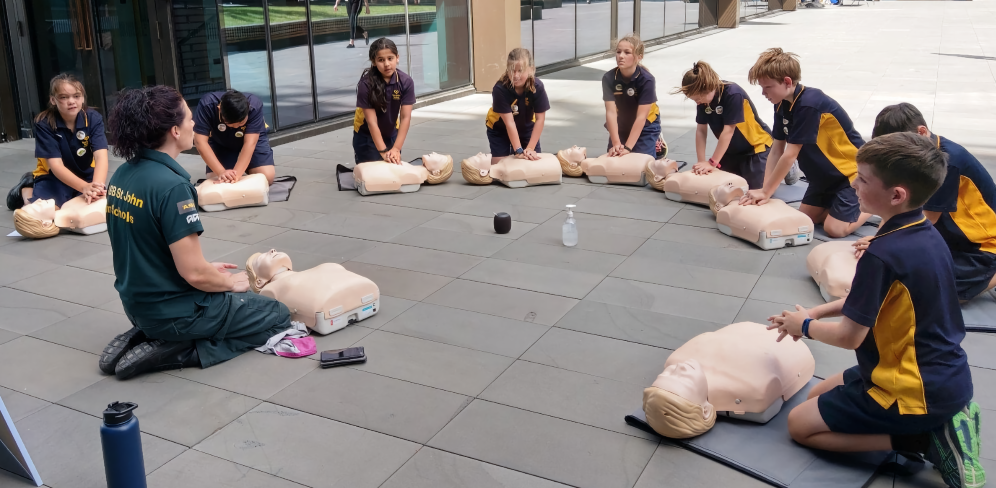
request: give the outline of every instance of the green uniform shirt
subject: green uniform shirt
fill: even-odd
[[[188,317],[193,314],[195,302],[205,302],[209,294],[194,288],[178,272],[168,245],[195,233],[199,235],[203,230],[197,210],[196,190],[190,182],[190,175],[168,155],[154,150],[142,150],[139,155],[117,169],[108,183],[107,196],[107,228],[112,248],[116,288],[127,312],[136,318],[150,320]]]

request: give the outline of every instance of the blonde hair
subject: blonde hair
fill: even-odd
[[[681,86],[670,93],[675,94],[683,94],[687,97],[703,94],[722,89],[723,83],[718,74],[713,70],[709,64],[703,61],[694,62],[692,69],[687,71],[682,77]]]
[[[23,236],[34,239],[39,239],[52,237],[59,234],[59,227],[55,225],[54,221],[45,221],[35,218],[22,209],[16,209],[13,213],[15,230]]]
[[[84,100],[80,110],[84,112],[87,110],[86,102],[86,92],[83,84],[74,76],[68,73],[61,73],[52,78],[50,82],[50,98],[58,97],[58,91],[63,84],[69,84],[82,94]],[[57,126],[57,117],[59,117],[59,111],[57,105],[52,104],[50,99],[48,108],[39,113],[35,118],[36,123],[44,121],[54,130]]]
[[[786,77],[790,78],[794,84],[801,80],[801,66],[798,59],[798,54],[785,52],[780,48],[770,48],[762,53],[748,74],[748,79],[751,84],[757,84],[760,78],[765,78],[779,81],[780,82]]]
[[[523,71],[528,71],[528,76],[525,85],[525,89],[533,93],[536,93],[535,80],[535,64],[531,52],[527,49],[521,48],[515,48],[508,54],[507,59],[506,70],[501,77],[499,81],[508,88],[515,88],[512,79],[516,65],[522,64]]]
[[[620,42],[629,42],[633,47],[633,53],[638,58],[643,58],[645,51],[645,46],[642,40],[638,36],[633,33],[618,39],[616,46],[617,50]],[[638,59],[638,65],[645,68]]]
[[[675,439],[684,439],[694,437],[705,433],[714,426],[716,418],[716,411],[711,409],[709,417],[703,417],[704,411],[702,406],[668,391],[653,386],[645,389],[643,407],[648,424],[658,433],[663,436]]]

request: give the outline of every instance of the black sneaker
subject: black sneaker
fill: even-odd
[[[10,191],[7,196],[6,203],[9,210],[15,210],[23,207],[24,203],[21,189],[33,187],[33,183],[34,177],[32,172],[28,172],[23,175],[19,181]]]
[[[99,360],[99,369],[106,374],[111,375],[115,374],[115,368],[120,359],[131,349],[140,344],[149,340],[145,334],[136,327],[132,327],[131,329],[124,333],[118,335],[111,340],[105,348]]]
[[[193,341],[173,341],[155,340],[140,344],[128,351],[115,367],[115,374],[119,380],[128,379],[142,373],[172,370],[188,367],[200,366],[199,356]]]

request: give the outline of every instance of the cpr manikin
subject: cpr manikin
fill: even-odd
[[[739,199],[744,193],[744,189],[727,184],[710,191],[710,208],[715,212],[718,229],[724,234],[742,239],[752,243],[765,250],[776,249],[791,246],[807,245],[813,238],[814,226],[812,221],[807,215],[777,199],[772,199],[762,205],[739,205]]]
[[[287,305],[291,312],[291,320],[302,322],[318,334],[328,334],[376,314],[379,310],[379,288],[371,280],[347,270],[339,264],[325,263],[301,272],[293,272],[291,258],[284,253],[271,250],[266,253],[255,253],[246,261],[246,269],[252,290],[261,295],[273,298]]]
[[[491,154],[478,153],[478,154],[461,162],[461,170],[465,180],[471,184],[486,185],[496,180],[511,188],[518,188],[535,185],[550,184],[561,184],[563,175],[560,163],[556,155],[545,153],[538,153],[540,159],[535,161],[508,156],[493,165]]]
[[[831,241],[819,245],[813,248],[807,258],[807,268],[810,274],[817,284],[824,299],[829,302],[846,297],[849,293],[855,273],[858,260],[855,256],[855,249],[852,241]]]
[[[666,362],[664,371],[644,393],[643,407],[648,424],[661,435],[673,438],[688,438],[703,434],[713,426],[716,416],[726,416],[764,424],[781,410],[782,405],[809,382],[815,370],[815,360],[804,341],[784,340],[776,343],[778,332],[756,323],[742,322],[694,337],[671,354]]]
[[[219,182],[217,178],[209,178],[197,186],[198,204],[205,211],[210,212],[242,207],[257,206],[264,206],[268,204],[269,185],[266,176],[262,174],[247,174],[236,183],[227,183]]]
[[[571,176],[587,175],[590,182],[600,184],[627,184],[641,186],[646,185],[647,181],[645,170],[649,163],[653,161],[653,157],[645,154],[631,153],[617,157],[611,157],[607,154],[594,158],[586,158],[586,148],[575,146],[556,153],[564,174]]]
[[[353,174],[358,192],[363,195],[387,193],[404,193],[417,191],[422,183],[435,184],[444,182],[451,176],[453,163],[452,157],[433,152],[422,157],[422,165],[415,165],[405,162],[394,164],[383,161],[366,162],[356,165]]]
[[[749,188],[745,179],[738,175],[720,170],[715,170],[710,173],[701,175],[690,171],[676,173],[666,177],[662,185],[654,187],[665,192],[666,198],[674,201],[704,205],[709,205],[709,191],[716,186],[731,184],[735,187]]]
[[[85,198],[81,195],[66,202],[61,209],[56,209],[54,200],[38,200],[14,211],[14,220],[15,228],[21,236],[37,239],[52,237],[58,234],[61,228],[74,232],[88,235],[106,231],[106,199],[102,198],[87,205]]]

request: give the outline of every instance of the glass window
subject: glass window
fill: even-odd
[[[520,30],[521,46],[535,53],[535,48],[533,40],[533,26],[532,13],[533,11],[532,0],[520,0]]]
[[[641,0],[641,17],[640,32],[642,40],[647,40],[664,37],[664,28],[666,4],[665,0]]]
[[[469,13],[467,0],[409,0],[409,16],[411,64],[409,74],[413,78],[417,95],[446,89],[470,83],[470,72]]]
[[[88,9],[79,7],[78,3],[67,0],[35,0],[24,2],[27,12],[35,70],[38,86],[38,100],[42,109],[49,105],[49,83],[54,76],[64,72],[73,74],[83,83],[87,93],[87,104],[92,107],[102,108],[102,94],[100,90],[99,71],[93,37],[92,16]]]
[[[219,34],[218,8],[215,0],[173,0],[171,13],[176,43],[175,53],[179,87],[181,92],[190,105],[196,106],[201,96],[207,93],[226,90],[227,86],[224,71],[224,65]]]
[[[533,51],[537,66],[547,65],[575,58],[575,0],[542,0],[541,21],[535,24],[534,32],[535,42]]]
[[[96,0],[97,28],[101,74],[103,82],[105,105],[109,107],[113,106],[121,90],[156,84],[155,68],[152,55],[151,36],[146,2],[137,0]]]
[[[272,54],[274,89],[275,87],[277,124],[280,128],[314,120],[311,62],[307,17],[307,2],[298,0],[268,0],[268,9],[270,26],[269,31]]]
[[[685,4],[680,0],[667,0],[665,3],[666,14],[665,15],[665,35],[668,36],[680,33],[684,31],[685,15]]]
[[[263,5],[263,0],[241,0],[238,4],[228,3],[220,5],[225,51],[225,61],[231,88],[256,95],[264,103],[264,113],[267,123],[271,128],[275,127],[272,104]]]
[[[611,49],[610,43],[611,25],[611,5],[610,0],[579,0],[576,4],[576,22],[577,28],[576,41],[577,45],[576,52],[578,57],[583,57]]]
[[[692,30],[698,28],[699,6],[698,0],[688,0],[688,3],[685,3],[685,30]]]
[[[631,34],[634,32],[634,4],[633,0],[618,0],[618,19],[617,30],[618,38],[621,38]]]

